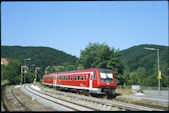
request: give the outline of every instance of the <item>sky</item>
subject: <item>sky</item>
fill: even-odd
[[[163,45],[168,46],[168,1],[102,1],[67,1],[61,2],[57,1],[49,2],[25,2],[1,2],[1,45],[16,46],[40,46],[49,47],[60,50],[77,57],[80,57],[80,51],[85,49],[89,43],[105,43],[111,48],[122,50],[138,45],[143,44],[152,44]]]

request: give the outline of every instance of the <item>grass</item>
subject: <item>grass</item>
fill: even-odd
[[[34,83],[35,86],[42,87],[43,85],[39,82]]]
[[[1,80],[1,85],[6,84],[10,83],[9,82],[9,80]]]
[[[40,83],[41,82],[37,82],[33,84],[38,87],[44,89],[42,88],[50,89],[56,91],[56,88],[51,88],[53,87],[50,88],[49,86],[45,86]]]
[[[122,89],[118,88],[115,90],[116,94],[121,95],[126,95],[133,94],[132,90],[130,89]]]

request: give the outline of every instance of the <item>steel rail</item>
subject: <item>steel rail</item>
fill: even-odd
[[[25,110],[26,111],[33,111],[25,104],[24,103],[24,102],[19,99],[16,95],[14,90],[14,86],[12,89],[12,93],[15,98],[22,106]]]
[[[82,107],[96,111],[101,111],[101,110],[90,107],[76,103],[63,99],[56,97],[53,96],[42,92],[36,90],[30,87],[30,86],[29,84],[29,88],[37,92],[41,93],[50,97],[64,101],[69,103],[77,105]]]
[[[58,102],[52,100],[37,94],[27,89],[26,86],[23,87],[29,92],[35,95],[47,100],[56,104],[58,104],[67,108],[71,109],[75,111],[80,111],[78,109],[68,106]]]
[[[103,104],[107,106],[110,106],[118,108],[127,110],[128,111],[141,111],[139,110],[144,111],[164,111],[161,109],[159,109],[148,107],[143,106],[139,105],[132,104],[123,102],[115,101],[111,101],[111,102],[107,100],[104,100],[106,102],[102,102],[104,101],[102,100],[100,100],[97,98],[93,98],[93,97],[91,98],[79,97],[72,95],[70,96],[69,94],[58,92],[52,91],[48,91],[50,92],[54,92],[61,95],[65,95],[71,97],[77,98],[83,100],[89,101],[94,103]]]
[[[14,86],[13,86],[10,91],[11,91],[12,97],[14,99],[18,102],[17,104],[21,105],[25,111],[32,111],[29,107],[24,104],[16,95],[14,90]],[[7,97],[4,91],[2,92],[3,94],[3,98],[2,96],[3,99],[5,111],[7,110],[8,111],[15,111],[15,110],[10,104],[9,106],[9,102],[5,99],[7,99]]]
[[[2,98],[3,98],[3,104],[6,112],[7,111],[15,111],[13,109],[9,104],[6,99],[7,98],[6,95],[4,95],[6,93],[2,92],[4,93]]]

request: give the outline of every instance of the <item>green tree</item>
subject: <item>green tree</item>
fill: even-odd
[[[30,83],[34,81],[35,75],[35,73],[30,71],[30,70],[29,68],[26,74],[26,83]]]
[[[6,73],[5,75],[6,71],[6,66],[5,65],[1,65],[1,80],[4,80],[6,76]]]
[[[49,74],[52,73],[56,73],[57,72],[53,66],[50,66],[47,70],[48,75]]]
[[[105,68],[113,70],[116,76],[117,82],[117,84],[122,84],[124,83],[123,70],[124,69],[123,64],[120,58],[119,52],[117,49],[117,52],[114,48],[110,49],[110,48],[107,44],[103,43],[104,44],[94,43],[89,43],[89,45],[84,49],[86,50],[81,51],[80,56],[80,58],[78,60],[78,64],[80,64],[85,68]]]
[[[145,68],[141,67],[139,67],[136,69],[137,70],[130,73],[129,74],[128,78],[127,81],[128,79],[127,84],[130,85],[135,85],[133,84],[141,85],[145,85],[145,78],[147,77],[146,73]]]
[[[63,64],[63,68],[59,68],[58,72],[69,71],[76,70],[78,68],[74,65],[72,65],[68,62],[66,62]]]
[[[78,70],[85,69],[83,65],[81,64],[80,63],[77,67]]]
[[[21,62],[18,60],[11,60],[8,65],[7,64],[5,71],[6,69],[5,74],[6,78],[8,79],[10,84],[19,84],[20,82],[20,72]]]

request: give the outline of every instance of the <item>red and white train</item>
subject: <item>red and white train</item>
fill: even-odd
[[[47,74],[43,76],[43,80],[42,84],[52,86],[54,87],[67,89],[74,90],[80,90],[84,93],[87,94],[91,93],[102,94],[111,94],[115,95],[115,90],[117,85],[116,84],[115,76],[113,71],[108,69],[102,69],[96,68],[94,69],[89,69],[72,71],[55,73],[49,74]]]

